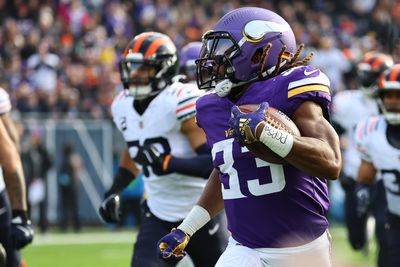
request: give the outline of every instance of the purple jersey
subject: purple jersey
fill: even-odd
[[[212,149],[213,164],[220,172],[220,180],[222,184],[222,191],[228,222],[228,228],[231,232],[234,239],[242,244],[251,248],[259,248],[266,247],[275,248],[302,245],[320,236],[329,227],[325,216],[329,205],[328,193],[326,180],[310,176],[290,165],[271,164],[253,156],[246,147],[241,147],[232,135],[233,130],[229,128],[228,121],[231,116],[230,109],[235,104],[227,98],[218,97],[214,92],[200,98],[196,103],[198,125],[205,130],[208,143]],[[235,105],[256,104],[266,101],[272,106],[282,111],[290,117],[304,101],[314,101],[320,105],[328,117],[328,106],[330,102],[329,79],[319,70],[310,66],[304,66],[291,69],[271,79],[254,83],[247,89]]]

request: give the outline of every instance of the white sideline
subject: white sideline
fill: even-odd
[[[105,243],[103,244],[112,243],[133,243],[136,239],[136,231],[119,231],[115,232],[109,232],[77,233],[54,233],[40,234],[36,234],[32,246],[48,246],[61,245],[88,244]]]

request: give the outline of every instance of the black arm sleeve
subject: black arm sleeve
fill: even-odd
[[[115,172],[113,183],[110,189],[106,192],[104,196],[107,197],[112,194],[117,194],[119,193],[135,179],[135,178],[134,174],[127,169],[120,167],[119,167],[116,173]]]
[[[208,178],[213,169],[211,151],[209,147],[205,143],[196,149],[197,156],[190,158],[185,159],[181,158],[171,157],[170,161],[168,165],[168,171],[170,171],[192,176],[199,177],[206,179]]]

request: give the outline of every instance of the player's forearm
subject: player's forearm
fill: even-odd
[[[340,151],[335,151],[329,143],[314,138],[304,137],[295,137],[293,146],[289,154],[284,158],[292,165],[310,175],[333,180],[338,178],[341,169],[342,161]]]
[[[140,174],[140,170],[138,169],[136,164],[130,157],[127,146],[122,152],[119,167],[114,175],[113,183],[110,189],[106,192],[105,193],[105,197],[107,197],[112,194],[118,194],[127,186]]]
[[[209,177],[206,185],[199,199],[197,204],[201,206],[206,209],[212,218],[222,211],[224,209],[224,205],[221,188],[221,184],[219,178],[219,171],[214,168]]]
[[[3,167],[4,174],[4,178],[6,185],[6,189],[9,196],[10,201],[12,209],[14,210],[27,211],[26,190],[25,181],[22,166],[13,168],[11,170],[4,166]]]
[[[218,170],[214,169],[209,178],[205,188],[197,204],[192,209],[183,221],[177,228],[181,230],[190,236],[191,236],[202,227],[222,210],[224,206],[221,191],[221,185],[219,181],[219,174]]]
[[[213,168],[212,162],[212,158],[211,154],[201,154],[203,155],[198,155],[192,158],[185,158],[187,159],[181,158],[171,157],[168,166],[167,170],[169,171],[192,176],[197,177],[208,178]]]
[[[256,138],[278,155],[285,159],[287,162],[310,175],[328,179],[336,179],[339,175],[341,167],[341,156],[337,134],[333,131],[326,130],[324,134],[321,135],[321,140],[313,137],[296,136],[276,128],[265,122],[261,122],[256,129]]]
[[[17,130],[14,123],[8,114],[5,114],[1,116],[1,118],[3,122],[7,132],[9,135],[9,136],[15,145],[18,151],[20,151],[20,138]]]
[[[3,135],[2,144],[2,150],[0,154],[0,164],[3,170],[5,184],[11,203],[12,209],[16,210],[20,210],[27,211],[26,194],[26,190],[25,179],[23,171],[21,159],[15,146],[7,135]]]
[[[136,175],[134,174],[129,170],[125,168],[120,166],[116,172],[114,176],[113,183],[110,189],[105,193],[105,197],[107,197],[112,194],[118,194],[126,187],[135,179]]]

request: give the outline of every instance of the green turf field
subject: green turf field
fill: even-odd
[[[122,231],[110,232],[102,230],[97,231],[91,230],[86,232],[78,234],[69,234],[53,233],[45,235],[36,235],[34,244],[23,250],[23,255],[28,267],[129,267],[132,248],[132,244],[137,232],[126,230]],[[353,252],[350,248],[346,240],[346,235],[343,227],[335,226],[330,228],[333,238],[333,258],[335,267],[373,267],[375,260],[375,252],[376,248],[372,246],[372,252],[367,256],[360,253]]]
[[[34,244],[24,249],[22,255],[26,262],[28,267],[94,267],[111,266],[115,267],[124,266],[130,266],[130,258],[133,246],[132,244],[135,237],[136,233],[132,231],[116,232],[93,232],[74,234],[64,234],[64,233],[41,235],[36,236]]]

